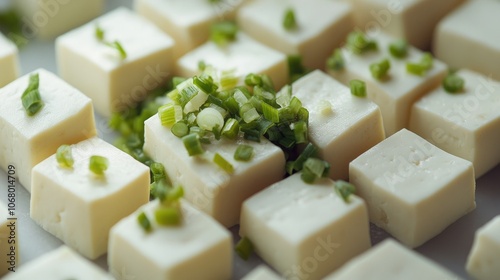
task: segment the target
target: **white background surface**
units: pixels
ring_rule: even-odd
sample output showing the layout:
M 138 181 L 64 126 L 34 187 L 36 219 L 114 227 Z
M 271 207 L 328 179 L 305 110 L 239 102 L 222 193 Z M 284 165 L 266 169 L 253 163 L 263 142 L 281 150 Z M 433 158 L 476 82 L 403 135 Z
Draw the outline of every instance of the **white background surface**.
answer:
M 441 264 L 461 277 L 468 279 L 464 267 L 473 239 L 475 230 L 500 213 L 500 166 L 497 167 L 479 179 L 477 183 L 476 201 L 477 205 L 476 209 L 449 227 L 445 231 L 415 250 L 419 252 Z M 56 248 L 63 243 L 36 225 L 29 217 L 29 194 L 20 184 L 16 184 L 17 198 L 16 213 L 18 218 L 20 265 L 36 258 Z M 32 41 L 20 51 L 22 74 L 28 73 L 38 68 L 42 67 L 57 73 L 54 44 L 52 41 L 48 42 Z M 235 256 L 233 279 L 239 279 L 258 264 L 262 262 L 255 254 L 249 261 L 244 261 Z M 113 134 L 106 126 L 106 120 L 97 116 L 97 123 L 99 135 L 107 140 L 112 140 Z M 0 171 L 0 201 L 5 203 L 7 199 L 7 177 L 5 171 Z M 132 0 L 107 0 L 106 5 L 106 10 L 110 10 L 120 5 L 131 7 Z M 372 226 L 372 243 L 376 244 L 388 236 L 385 232 Z M 106 270 L 106 255 L 95 261 Z M 237 240 L 237 227 L 230 229 Z

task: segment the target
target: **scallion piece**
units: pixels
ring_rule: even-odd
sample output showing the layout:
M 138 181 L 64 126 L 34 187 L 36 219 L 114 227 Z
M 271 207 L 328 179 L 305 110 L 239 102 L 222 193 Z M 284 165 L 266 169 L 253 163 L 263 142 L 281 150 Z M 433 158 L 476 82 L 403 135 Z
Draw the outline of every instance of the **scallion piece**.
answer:
M 295 143 L 299 144 L 302 143 L 306 143 L 308 139 L 308 127 L 306 122 L 304 121 L 298 121 L 293 124 L 293 130 L 295 139 Z
M 176 207 L 161 207 L 155 210 L 155 219 L 158 224 L 168 226 L 172 226 L 181 224 L 182 218 L 181 210 Z
M 33 116 L 43 107 L 44 103 L 41 98 L 39 90 L 39 73 L 34 74 L 30 75 L 29 82 L 28 86 L 21 96 L 21 100 L 24 108 L 28 116 Z
M 265 118 L 274 123 L 279 123 L 280 119 L 279 118 L 279 111 L 271 105 L 264 101 L 261 101 L 262 111 Z
M 204 149 L 202 148 L 199 135 L 196 133 L 192 133 L 187 135 L 182 138 L 183 143 L 189 155 L 192 156 L 199 155 L 204 153 Z
M 248 86 L 254 87 L 255 86 L 261 86 L 262 84 L 262 79 L 259 75 L 251 73 L 245 77 L 245 84 Z
M 389 45 L 389 51 L 392 56 L 396 58 L 401 59 L 407 56 L 408 49 L 408 45 L 407 41 L 403 39 L 400 39 L 393 42 Z
M 458 93 L 463 92 L 465 81 L 462 77 L 459 76 L 455 73 L 450 73 L 443 79 L 442 83 L 443 87 L 447 93 L 454 94 Z
M 189 128 L 187 124 L 181 121 L 174 124 L 171 128 L 171 133 L 180 138 L 181 138 L 188 134 L 189 132 Z
M 159 108 L 158 111 L 158 115 L 161 121 L 161 124 L 164 126 L 170 127 L 182 119 L 183 116 L 182 107 L 178 105 L 172 104 L 174 103 L 167 103 Z
M 334 185 L 335 190 L 340 197 L 346 202 L 349 202 L 349 198 L 351 194 L 355 193 L 355 188 L 352 184 L 341 180 L 337 180 Z
M 102 156 L 94 155 L 90 157 L 89 164 L 89 168 L 94 174 L 99 175 L 104 175 L 104 173 L 108 168 L 109 163 L 108 159 Z
M 58 163 L 61 167 L 69 168 L 73 168 L 74 160 L 72 156 L 71 146 L 67 145 L 61 145 L 57 150 L 56 155 L 56 159 Z
M 302 63 L 302 56 L 298 55 L 288 55 L 287 59 L 289 72 L 289 77 L 291 82 L 293 82 L 297 80 L 303 76 L 308 72 Z
M 340 71 L 344 69 L 345 65 L 345 61 L 341 49 L 337 48 L 338 49 L 335 49 L 331 56 L 328 58 L 327 63 L 327 68 L 332 71 Z
M 227 120 L 222 130 L 221 134 L 225 137 L 231 139 L 236 139 L 237 135 L 238 137 L 239 129 L 239 123 L 236 119 L 232 118 L 231 118 Z
M 234 154 L 234 159 L 238 161 L 242 161 L 246 162 L 250 161 L 253 156 L 254 152 L 254 148 L 253 147 L 249 145 L 242 144 L 238 146 Z
M 213 162 L 218 165 L 218 166 L 229 174 L 233 174 L 234 173 L 234 169 L 233 165 L 229 162 L 223 157 L 218 153 L 215 153 L 214 157 L 213 158 Z
M 147 216 L 144 212 L 142 212 L 137 216 L 137 220 L 139 224 L 146 232 L 150 232 L 152 230 L 152 226 L 150 221 Z
M 151 172 L 153 176 L 153 182 L 161 182 L 159 181 L 164 180 L 167 178 L 164 166 L 163 165 L 163 164 L 157 162 L 153 162 L 150 167 Z
M 216 23 L 211 27 L 211 39 L 214 43 L 220 47 L 224 47 L 225 46 L 236 39 L 237 31 L 238 33 L 238 28 L 234 22 L 228 21 L 224 21 Z
M 95 37 L 96 37 L 98 41 L 104 41 L 104 37 L 105 33 L 103 29 L 98 25 L 96 25 L 95 30 Z
M 303 166 L 301 177 L 303 181 L 310 184 L 314 183 L 314 182 L 317 178 L 326 177 L 325 174 L 328 175 L 328 171 L 326 172 L 325 173 L 325 169 L 329 168 L 329 164 L 322 160 L 315 158 L 308 158 L 305 162 Z
M 377 43 L 373 40 L 369 40 L 362 32 L 358 31 L 354 31 L 349 34 L 347 38 L 346 47 L 348 49 L 354 53 L 359 55 L 369 51 L 375 50 L 379 49 Z
M 235 250 L 238 255 L 244 260 L 248 260 L 248 259 L 252 254 L 254 250 L 254 248 L 252 242 L 246 237 L 242 237 L 238 242 L 235 247 Z
M 110 42 L 106 41 L 105 36 L 105 31 L 98 25 L 96 25 L 94 33 L 97 40 L 105 45 L 114 49 L 117 50 L 118 53 L 120 57 L 120 59 L 124 60 L 127 56 L 127 54 L 125 50 L 121 44 L 117 41 Z
M 224 119 L 220 112 L 218 110 L 209 107 L 204 109 L 199 112 L 196 119 L 197 123 L 200 128 L 208 131 L 212 131 L 215 127 L 219 127 L 220 130 L 224 125 Z
M 283 26 L 286 30 L 290 31 L 297 28 L 297 24 L 294 10 L 290 8 L 288 8 L 285 12 L 283 18 Z
M 369 66 L 370 71 L 373 77 L 378 80 L 381 80 L 387 77 L 389 71 L 391 66 L 390 62 L 388 59 L 384 59 L 380 61 L 375 63 L 374 63 Z
M 408 73 L 415 75 L 422 76 L 429 70 L 433 67 L 433 58 L 431 54 L 429 53 L 424 53 L 419 62 L 415 63 L 416 62 L 408 62 L 406 65 L 406 69 Z
M 366 85 L 364 81 L 354 79 L 349 82 L 350 86 L 351 94 L 357 97 L 366 97 Z
M 177 201 L 183 197 L 184 195 L 184 190 L 182 186 L 175 186 L 175 187 L 170 189 L 167 194 L 165 200 L 170 203 L 173 202 Z

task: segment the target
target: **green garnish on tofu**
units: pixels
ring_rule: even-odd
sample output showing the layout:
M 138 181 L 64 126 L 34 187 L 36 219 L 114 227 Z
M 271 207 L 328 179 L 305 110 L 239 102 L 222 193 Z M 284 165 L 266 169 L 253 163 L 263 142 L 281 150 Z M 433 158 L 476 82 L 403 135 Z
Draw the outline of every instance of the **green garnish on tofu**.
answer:
M 210 37 L 213 42 L 220 47 L 224 47 L 226 46 L 231 42 L 236 40 L 238 29 L 237 25 L 234 22 L 230 21 L 222 21 L 216 23 L 212 25 L 211 29 L 211 33 Z
M 344 69 L 345 67 L 345 61 L 341 49 L 338 48 L 334 50 L 332 54 L 327 60 L 327 68 L 332 71 L 340 71 Z
M 346 48 L 354 53 L 359 55 L 367 52 L 372 51 L 378 50 L 378 45 L 376 41 L 375 40 L 371 40 L 365 36 L 365 34 L 360 31 L 355 31 L 348 34 L 346 45 Z
M 400 39 L 393 42 L 389 45 L 389 51 L 392 56 L 399 59 L 405 58 L 407 55 L 409 46 L 406 40 L 402 39 Z
M 102 176 L 104 173 L 108 168 L 109 164 L 109 160 L 105 157 L 97 155 L 94 155 L 90 157 L 89 164 L 89 169 L 96 175 Z
M 112 42 L 106 40 L 105 37 L 105 31 L 98 25 L 96 25 L 95 30 L 95 36 L 97 40 L 105 45 L 114 49 L 117 51 L 119 55 L 121 60 L 123 60 L 127 58 L 127 54 L 125 50 L 121 44 L 117 41 L 116 40 Z
M 283 27 L 288 31 L 290 31 L 295 29 L 298 27 L 296 19 L 294 10 L 291 8 L 289 8 L 285 10 L 283 17 Z
M 73 160 L 71 146 L 67 145 L 62 145 L 57 149 L 56 154 L 56 159 L 58 163 L 61 167 L 68 168 L 72 168 L 74 163 L 74 158 Z
M 433 66 L 433 58 L 431 54 L 429 53 L 424 53 L 421 58 L 419 62 L 408 62 L 406 65 L 407 72 L 411 74 L 421 76 L 425 75 L 427 71 L 431 69 Z
M 238 255 L 244 260 L 248 260 L 249 258 L 252 254 L 254 250 L 254 246 L 253 245 L 249 238 L 245 237 L 242 237 L 235 246 L 235 250 Z
M 375 63 L 374 63 L 369 66 L 370 71 L 373 77 L 378 80 L 382 80 L 386 78 L 391 67 L 390 61 L 388 59 L 384 59 L 380 61 Z
M 30 75 L 28 87 L 26 89 L 23 93 L 21 97 L 22 104 L 28 116 L 32 116 L 39 112 L 43 108 L 44 104 L 39 91 L 39 73 L 34 74 Z
M 350 88 L 351 94 L 357 97 L 366 97 L 366 83 L 363 81 L 355 79 L 354 79 L 350 81 Z
M 349 202 L 350 196 L 351 194 L 355 193 L 355 186 L 352 184 L 341 180 L 337 180 L 339 181 L 336 181 L 334 187 L 337 194 L 347 203 Z
M 454 94 L 460 93 L 463 92 L 465 81 L 464 79 L 455 73 L 450 73 L 443 79 L 442 83 L 443 87 L 447 93 Z

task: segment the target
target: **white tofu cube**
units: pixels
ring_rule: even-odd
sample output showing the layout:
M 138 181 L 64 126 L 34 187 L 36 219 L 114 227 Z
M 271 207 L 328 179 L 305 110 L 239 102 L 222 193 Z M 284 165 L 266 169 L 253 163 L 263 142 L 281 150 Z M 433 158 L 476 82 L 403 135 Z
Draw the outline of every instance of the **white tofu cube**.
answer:
M 59 145 L 76 143 L 96 135 L 96 131 L 92 104 L 91 100 L 53 74 L 43 69 L 39 69 L 22 77 L 0 89 L 0 130 L 0 167 L 6 171 L 9 164 L 14 166 L 20 183 L 30 192 L 31 186 L 31 170 L 35 165 L 56 152 Z M 28 86 L 30 74 L 39 73 L 39 90 L 44 106 L 35 116 L 28 116 L 22 104 L 21 96 Z
M 438 58 L 452 67 L 461 68 L 467 68 L 481 73 L 487 76 L 491 76 L 495 79 L 500 80 L 500 65 L 498 62 L 500 58 L 500 48 L 498 28 L 500 24 L 500 19 L 497 14 L 500 9 L 500 2 L 496 1 L 468 1 L 444 18 L 438 25 L 434 34 L 433 51 Z
M 433 144 L 451 154 L 467 159 L 473 163 L 476 179 L 500 163 L 500 149 L 497 145 L 500 141 L 500 94 L 500 83 L 490 80 L 479 74 L 466 70 L 462 70 L 456 73 L 465 80 L 464 93 L 450 94 L 441 86 L 425 96 L 413 105 L 410 121 L 410 129 Z
M 303 105 L 309 112 L 309 140 L 319 148 L 319 156 L 331 164 L 330 175 L 331 179 L 348 179 L 349 163 L 364 152 L 385 138 L 381 113 L 377 105 L 367 99 L 353 96 L 349 89 L 321 71 L 317 70 L 293 83 L 293 94 L 300 99 Z M 325 109 L 321 106 L 330 106 Z
M 363 200 L 354 195 L 350 195 L 350 200 L 347 204 L 335 191 L 334 182 L 327 178 L 318 179 L 313 185 L 304 183 L 301 178 L 301 174 L 297 173 L 267 188 L 245 201 L 242 208 L 240 228 L 240 235 L 250 239 L 258 255 L 287 279 L 319 279 L 339 267 L 351 258 L 361 253 L 370 247 L 370 241 L 368 215 L 366 206 Z
M 58 163 L 54 154 L 33 168 L 33 183 L 32 187 L 30 213 L 32 219 L 43 228 L 86 257 L 91 259 L 95 259 L 107 251 L 109 229 L 121 219 L 129 215 L 142 205 L 149 201 L 149 168 L 117 148 L 98 138 L 92 138 L 71 146 L 74 163 L 72 168 L 61 167 Z M 109 162 L 108 168 L 103 176 L 96 176 L 89 170 L 89 160 L 92 155 L 99 155 L 107 158 Z
M 158 225 L 154 218 L 154 211 L 160 206 L 157 199 L 140 208 L 137 212 L 117 223 L 111 230 L 108 258 L 108 263 L 111 273 L 118 279 L 145 279 L 152 280 L 175 279 L 200 279 L 215 280 L 230 279 L 231 275 L 233 255 L 232 240 L 230 232 L 210 217 L 195 208 L 185 201 L 181 201 L 183 220 L 182 224 L 178 226 L 166 226 Z M 152 224 L 152 232 L 147 232 L 138 224 L 137 216 L 142 212 L 146 214 Z
M 211 1 L 203 0 L 177 1 L 179 0 L 135 0 L 134 3 L 136 11 L 141 15 L 149 19 L 165 32 L 172 36 L 176 42 L 175 51 L 175 57 L 176 59 L 186 53 L 207 41 L 210 34 L 210 29 L 212 24 L 223 19 L 227 19 L 231 20 L 235 18 L 236 11 L 246 0 L 219 1 L 218 3 L 211 3 Z
M 65 32 L 81 25 L 96 17 L 102 12 L 104 1 L 102 0 L 17 0 L 13 2 L 21 15 L 23 24 L 23 35 L 30 39 L 36 36 L 45 39 L 51 39 Z
M 496 280 L 500 274 L 500 216 L 497 216 L 476 231 L 474 242 L 468 257 L 466 267 L 467 271 L 474 279 L 483 280 Z
M 0 200 L 0 252 L 2 252 L 0 255 L 0 277 L 10 271 L 15 272 L 17 271 L 20 262 L 20 258 L 18 252 L 18 248 L 19 246 L 17 237 L 18 233 L 17 228 L 18 225 L 17 220 L 13 219 L 9 214 L 8 205 L 4 205 Z
M 383 241 L 361 255 L 351 260 L 338 270 L 327 277 L 323 280 L 347 280 L 360 279 L 383 280 L 398 280 L 403 279 L 408 280 L 431 279 L 442 279 L 459 280 L 460 278 L 423 256 L 405 247 L 394 240 L 389 238 Z
M 378 51 L 372 51 L 359 55 L 352 53 L 348 50 L 344 50 L 345 62 L 345 69 L 338 71 L 330 71 L 329 73 L 344 84 L 349 85 L 350 80 L 355 79 L 366 81 L 367 94 L 368 98 L 375 102 L 380 108 L 382 113 L 386 136 L 389 136 L 403 128 L 407 128 L 409 120 L 412 104 L 431 90 L 438 86 L 446 74 L 447 66 L 438 60 L 434 59 L 432 68 L 427 71 L 423 76 L 418 76 L 407 72 L 406 67 L 407 62 L 419 62 L 423 53 L 411 46 L 405 59 L 394 59 L 389 52 L 389 45 L 397 39 L 385 34 L 379 33 L 374 39 L 378 44 Z M 391 65 L 388 74 L 388 79 L 380 81 L 373 77 L 369 69 L 371 64 L 379 62 L 385 58 L 389 59 Z
M 0 74 L 1 72 L 0 79 L 0 88 L 6 85 L 14 80 L 18 77 L 19 73 L 19 69 L 18 50 L 16 46 L 9 40 L 0 33 Z
M 40 257 L 23 265 L 20 270 L 9 274 L 2 279 L 6 280 L 40 279 L 68 279 L 91 280 L 112 280 L 113 277 L 83 257 L 66 246 L 63 245 L 58 248 Z
M 413 45 L 421 49 L 429 49 L 431 45 L 432 37 L 435 27 L 442 18 L 465 0 L 442 0 L 438 1 L 428 0 L 361 0 L 349 0 L 353 5 L 356 26 L 364 32 L 368 32 L 377 33 L 383 31 L 397 37 L 405 38 Z
M 242 278 L 241 280 L 281 280 L 284 278 L 282 278 L 269 268 L 264 265 L 260 265 L 254 269 Z
M 240 139 L 236 141 L 223 139 L 204 146 L 206 153 L 218 153 L 234 166 L 234 173 L 230 175 L 211 161 L 189 156 L 187 151 L 184 147 L 182 140 L 171 133 L 169 129 L 161 125 L 158 115 L 155 115 L 145 122 L 145 138 L 144 151 L 155 161 L 163 164 L 168 175 L 174 184 L 183 185 L 186 199 L 199 209 L 213 217 L 227 228 L 238 224 L 242 204 L 244 200 L 268 186 L 282 179 L 285 172 L 285 158 L 282 150 L 263 138 L 260 143 Z M 234 160 L 234 153 L 239 144 L 246 144 L 252 146 L 254 150 L 254 157 L 248 162 L 242 162 Z
M 455 221 L 475 208 L 475 185 L 473 165 L 468 161 L 447 153 L 431 144 L 410 131 L 403 129 L 375 146 L 351 162 L 349 171 L 350 182 L 357 187 L 357 193 L 367 202 L 371 222 L 380 227 L 409 247 L 417 247 L 438 234 Z
M 57 38 L 56 42 L 58 69 L 61 77 L 84 93 L 92 99 L 97 112 L 104 116 L 108 116 L 115 111 L 123 111 L 133 106 L 147 96 L 148 92 L 165 83 L 173 68 L 173 40 L 150 22 L 127 9 L 122 7 L 108 13 L 91 22 Z M 121 59 L 118 51 L 99 41 L 94 33 L 97 25 L 104 31 L 105 40 L 111 42 L 118 41 L 128 55 L 125 59 Z
M 286 56 L 283 54 L 259 43 L 240 31 L 235 41 L 230 43 L 224 48 L 219 47 L 214 42 L 210 41 L 200 46 L 181 57 L 177 62 L 177 72 L 179 76 L 190 77 L 199 74 L 198 62 L 202 61 L 220 71 L 235 71 L 235 75 L 240 78 L 240 82 L 242 85 L 246 75 L 250 73 L 269 75 L 272 79 L 276 88 L 280 88 L 288 82 L 288 69 Z
M 295 54 L 301 54 L 304 66 L 313 69 L 324 69 L 325 62 L 334 47 L 338 47 L 354 26 L 351 5 L 342 1 L 314 0 L 307 1 L 297 0 L 274 1 L 258 0 L 243 6 L 238 12 L 237 18 L 238 24 L 244 32 L 261 42 L 288 55 Z M 293 9 L 297 26 L 295 30 L 286 30 L 283 25 L 286 9 Z

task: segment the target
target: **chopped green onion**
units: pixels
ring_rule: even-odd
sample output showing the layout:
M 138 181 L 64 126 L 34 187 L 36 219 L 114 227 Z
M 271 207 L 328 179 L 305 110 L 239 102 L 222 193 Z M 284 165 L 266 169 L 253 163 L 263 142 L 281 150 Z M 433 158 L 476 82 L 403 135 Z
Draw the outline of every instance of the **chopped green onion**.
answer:
M 189 128 L 187 124 L 183 122 L 176 122 L 171 128 L 171 133 L 180 138 L 181 138 L 188 134 L 189 132 Z
M 245 84 L 248 86 L 252 86 L 250 87 L 257 86 L 261 86 L 262 84 L 262 79 L 259 75 L 251 73 L 245 77 Z
M 100 26 L 96 25 L 94 34 L 97 40 L 105 45 L 110 47 L 113 48 L 118 51 L 119 54 L 121 59 L 124 60 L 127 56 L 127 54 L 125 50 L 121 44 L 117 41 L 109 42 L 105 40 L 105 32 Z
M 203 91 L 208 94 L 214 93 L 217 89 L 218 87 L 213 81 L 210 76 L 206 77 L 199 77 L 195 76 L 194 78 L 193 76 L 193 84 Z
M 264 101 L 261 101 L 262 111 L 265 118 L 274 123 L 279 123 L 279 113 L 278 109 L 275 108 L 269 104 Z
M 369 68 L 372 75 L 375 79 L 380 80 L 384 79 L 388 74 L 388 72 L 391 66 L 390 62 L 388 59 L 384 59 L 376 63 L 371 64 Z
M 220 112 L 215 109 L 209 107 L 202 110 L 198 113 L 197 119 L 197 123 L 200 128 L 206 130 L 211 131 L 216 127 L 222 128 L 224 125 L 224 119 Z
M 156 162 L 155 162 L 151 164 L 150 169 L 153 176 L 153 182 L 159 182 L 162 180 L 167 179 L 167 176 L 163 164 Z
M 286 30 L 290 31 L 297 28 L 297 24 L 294 10 L 290 8 L 288 8 L 285 12 L 283 18 L 283 26 Z
M 290 103 L 292 96 L 292 87 L 289 85 L 285 85 L 276 95 L 276 103 L 282 108 L 287 107 Z
M 250 161 L 253 156 L 254 150 L 253 146 L 242 144 L 238 146 L 234 154 L 234 159 L 238 161 L 243 161 L 245 162 Z
M 303 76 L 308 72 L 305 68 L 302 63 L 302 56 L 298 55 L 288 55 L 287 60 L 288 64 L 288 68 L 290 81 L 293 82 L 297 80 Z
M 329 70 L 336 71 L 340 71 L 344 69 L 345 65 L 345 61 L 341 49 L 337 48 L 338 49 L 335 49 L 331 56 L 328 58 L 327 63 L 327 67 Z
M 204 153 L 204 149 L 202 148 L 199 135 L 196 133 L 192 133 L 187 135 L 182 138 L 183 143 L 190 156 L 200 155 L 200 154 Z
M 259 118 L 260 116 L 256 109 L 255 108 L 251 103 L 247 103 L 242 106 L 241 107 L 239 111 L 240 111 L 240 115 L 242 118 L 244 122 L 249 123 Z
M 177 186 L 175 187 L 170 189 L 167 194 L 166 199 L 167 202 L 172 202 L 177 201 L 184 196 L 184 190 L 182 186 Z
M 431 54 L 429 53 L 424 53 L 419 62 L 418 63 L 412 62 L 408 62 L 406 65 L 406 69 L 408 73 L 415 75 L 422 76 L 429 70 L 433 67 L 433 58 Z
M 307 123 L 304 121 L 299 121 L 293 124 L 294 138 L 295 136 L 295 143 L 299 144 L 302 143 L 306 143 L 308 139 L 308 130 Z
M 235 247 L 235 249 L 236 253 L 243 259 L 247 261 L 250 256 L 253 253 L 254 249 L 252 242 L 246 237 L 242 237 L 238 242 Z
M 215 153 L 214 157 L 213 158 L 213 162 L 217 164 L 218 166 L 229 174 L 230 174 L 234 173 L 234 169 L 233 165 L 229 162 L 223 157 L 218 153 Z
M 299 171 L 303 169 L 303 165 L 308 158 L 313 157 L 317 154 L 318 150 L 318 148 L 314 145 L 312 143 L 308 143 L 308 144 L 304 149 L 297 159 L 293 162 L 292 166 L 292 172 L 289 172 L 290 175 L 294 171 Z
M 408 45 L 407 41 L 403 39 L 400 39 L 395 41 L 389 45 L 389 51 L 390 53 L 393 57 L 401 59 L 407 56 L 408 49 Z
M 71 146 L 67 145 L 61 145 L 57 150 L 56 155 L 56 159 L 58 163 L 61 167 L 70 168 L 72 168 L 74 163 L 73 156 L 72 158 Z
M 96 25 L 95 30 L 95 36 L 99 41 L 103 41 L 104 39 L 104 35 L 105 33 L 103 29 L 98 25 Z
M 357 97 L 366 97 L 366 86 L 365 82 L 360 80 L 355 79 L 350 81 L 350 86 L 351 94 Z
M 164 126 L 170 127 L 174 124 L 182 119 L 183 115 L 181 106 L 173 104 L 174 103 L 167 103 L 159 108 L 158 110 L 158 114 L 161 121 L 161 124 Z
M 421 63 L 426 70 L 428 70 L 432 68 L 433 66 L 433 57 L 431 53 L 425 52 L 427 53 L 424 53 L 421 59 Z
M 211 40 L 220 47 L 224 47 L 225 46 L 229 43 L 235 40 L 236 40 L 236 36 L 238 31 L 238 28 L 234 22 L 228 21 L 224 21 L 213 24 L 211 28 Z
M 30 75 L 29 82 L 28 86 L 21 96 L 21 100 L 24 108 L 29 116 L 33 116 L 43 107 L 44 103 L 41 98 L 39 90 L 39 73 L 34 74 Z
M 155 218 L 157 223 L 161 225 L 171 226 L 178 225 L 181 223 L 182 219 L 182 215 L 181 210 L 175 207 L 161 207 L 155 210 Z
M 103 175 L 104 173 L 108 168 L 109 163 L 108 159 L 102 156 L 94 155 L 90 157 L 89 164 L 89 168 L 94 174 L 99 175 Z
M 139 224 L 146 232 L 150 232 L 152 230 L 152 226 L 150 221 L 144 212 L 142 212 L 137 216 L 137 220 Z
M 362 32 L 358 31 L 354 31 L 349 34 L 347 38 L 346 48 L 350 50 L 354 53 L 359 55 L 369 51 L 376 50 L 378 49 L 377 43 L 373 40 L 369 40 Z
M 328 116 L 333 112 L 332 105 L 328 100 L 321 100 L 318 105 L 318 110 L 322 116 Z
M 443 79 L 442 83 L 443 87 L 447 93 L 454 94 L 462 92 L 464 88 L 465 80 L 461 77 L 454 73 L 450 73 Z
M 226 137 L 230 139 L 236 139 L 237 135 L 238 137 L 239 129 L 239 123 L 236 119 L 232 118 L 231 118 L 227 120 L 222 130 L 221 134 Z
M 335 190 L 340 197 L 346 202 L 349 202 L 349 198 L 351 194 L 355 193 L 355 186 L 350 183 L 340 180 L 339 180 L 335 182 L 334 186 Z
M 301 177 L 303 181 L 309 184 L 312 184 L 317 178 L 326 177 L 328 176 L 330 167 L 329 163 L 320 159 L 314 158 L 308 158 L 305 162 L 303 166 Z
M 172 83 L 173 87 L 177 87 L 180 84 L 187 80 L 187 79 L 183 77 L 179 77 L 177 76 L 172 78 Z

